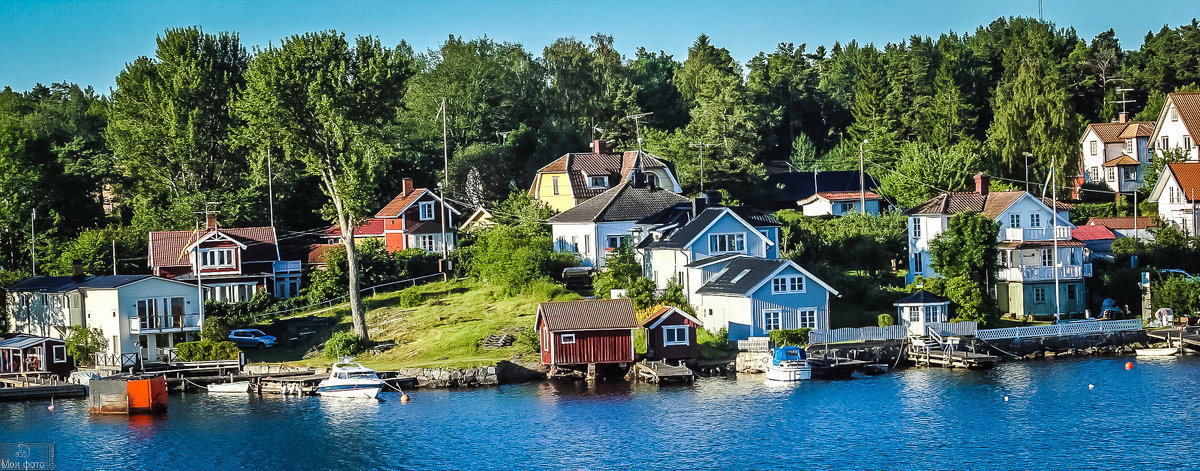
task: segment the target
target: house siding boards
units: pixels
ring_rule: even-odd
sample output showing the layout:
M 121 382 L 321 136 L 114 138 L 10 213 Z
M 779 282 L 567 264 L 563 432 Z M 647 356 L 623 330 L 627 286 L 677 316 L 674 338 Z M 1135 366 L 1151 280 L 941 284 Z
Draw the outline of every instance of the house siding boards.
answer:
M 552 364 L 566 366 L 607 363 L 631 363 L 633 359 L 632 351 L 633 347 L 631 330 L 622 329 L 620 330 L 583 331 L 562 332 L 554 334 L 554 358 Z M 573 343 L 567 344 L 563 343 L 563 334 L 576 336 Z
M 642 322 L 646 330 L 646 358 L 650 360 L 676 360 L 691 361 L 698 358 L 698 349 L 696 339 L 696 331 L 700 326 L 695 320 L 684 314 L 676 308 L 670 307 L 664 307 L 658 312 L 666 312 L 661 314 L 657 312 L 651 317 Z M 665 336 L 666 327 L 684 327 L 687 338 L 686 343 L 680 344 L 666 345 Z

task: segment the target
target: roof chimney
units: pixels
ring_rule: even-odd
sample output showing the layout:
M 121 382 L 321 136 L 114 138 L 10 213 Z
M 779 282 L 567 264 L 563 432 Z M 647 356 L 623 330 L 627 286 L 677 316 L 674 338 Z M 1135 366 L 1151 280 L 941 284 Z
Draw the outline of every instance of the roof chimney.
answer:
M 85 278 L 83 270 L 83 265 L 81 261 L 77 259 L 72 261 L 72 279 L 77 282 L 82 282 Z
M 605 140 L 593 140 L 591 147 L 593 152 L 597 154 L 608 154 L 609 152 Z
M 402 179 L 402 196 L 406 196 L 412 192 L 414 188 L 413 179 L 407 177 Z
M 975 189 L 976 193 L 986 196 L 988 194 L 990 183 L 990 178 L 986 174 L 980 173 L 974 176 L 975 185 Z
M 214 212 L 206 212 L 206 230 L 213 230 L 217 229 L 217 214 Z
M 707 195 L 701 194 L 692 200 L 692 217 L 696 217 L 707 208 L 708 199 Z
M 1127 113 L 1125 112 L 1121 112 L 1119 113 L 1118 122 L 1121 123 L 1127 123 Z

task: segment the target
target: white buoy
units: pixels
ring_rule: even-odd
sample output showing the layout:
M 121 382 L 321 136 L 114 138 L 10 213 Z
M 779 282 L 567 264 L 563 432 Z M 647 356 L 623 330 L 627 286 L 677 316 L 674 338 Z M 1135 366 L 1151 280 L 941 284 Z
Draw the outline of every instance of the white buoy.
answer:
M 48 407 L 49 412 L 50 411 L 54 411 L 55 409 L 54 400 L 53 396 L 51 399 L 51 403 Z
M 1009 396 L 1005 395 L 1007 396 L 1004 396 L 1004 401 L 1007 402 L 1009 401 Z
M 1094 384 L 1089 384 L 1088 386 L 1089 390 L 1091 390 L 1095 388 Z

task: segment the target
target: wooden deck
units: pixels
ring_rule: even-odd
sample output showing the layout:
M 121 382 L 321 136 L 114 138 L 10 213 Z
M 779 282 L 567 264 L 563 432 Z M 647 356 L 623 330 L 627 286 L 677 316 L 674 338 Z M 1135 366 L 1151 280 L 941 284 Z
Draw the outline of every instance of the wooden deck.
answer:
M 909 349 L 907 355 L 908 360 L 919 366 L 936 366 L 954 368 L 986 369 L 992 367 L 999 361 L 999 357 L 991 355 L 962 351 L 930 349 L 926 350 L 918 349 Z
M 0 401 L 11 400 L 23 400 L 78 397 L 86 397 L 86 386 L 74 384 L 58 380 L 57 377 L 21 376 L 7 375 L 0 377 Z
M 1196 327 L 1187 327 L 1183 328 L 1177 327 L 1172 327 L 1168 328 L 1145 331 L 1147 336 L 1154 339 L 1164 341 L 1169 341 L 1173 345 L 1182 339 L 1184 347 L 1189 348 L 1195 351 L 1200 351 L 1200 328 Z
M 695 378 L 695 373 L 687 367 L 682 365 L 672 365 L 668 364 L 664 361 L 643 361 L 634 364 L 631 372 L 637 378 L 651 383 L 672 382 L 692 382 Z

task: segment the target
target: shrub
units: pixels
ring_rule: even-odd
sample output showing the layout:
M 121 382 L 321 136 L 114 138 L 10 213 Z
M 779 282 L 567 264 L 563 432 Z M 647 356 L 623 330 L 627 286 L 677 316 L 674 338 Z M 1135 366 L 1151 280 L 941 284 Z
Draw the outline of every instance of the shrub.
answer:
M 878 316 L 878 327 L 886 327 L 891 326 L 896 324 L 893 316 L 889 314 L 885 313 Z
M 365 350 L 366 346 L 360 337 L 350 331 L 341 331 L 336 333 L 325 343 L 324 352 L 324 356 L 329 359 L 336 359 L 342 356 L 353 356 L 358 354 Z
M 534 298 L 541 302 L 548 302 L 553 301 L 560 297 L 567 295 L 571 293 L 564 285 L 547 279 L 542 279 L 531 282 L 524 291 Z
M 216 342 L 227 340 L 230 333 L 231 329 L 226 318 L 222 316 L 206 316 L 200 334 L 201 340 Z
M 109 346 L 101 330 L 97 328 L 88 328 L 76 325 L 70 327 L 69 332 L 65 340 L 68 353 L 78 364 L 85 365 L 91 365 L 94 360 L 94 354 L 104 350 Z
M 530 353 L 539 353 L 541 348 L 539 332 L 533 328 L 524 328 L 514 335 L 515 339 L 514 343 L 523 351 Z
M 809 328 L 803 328 L 799 329 L 779 329 L 770 331 L 768 335 L 776 345 L 785 345 L 802 346 L 807 344 L 810 330 Z
M 726 328 L 722 328 L 715 333 L 710 332 L 702 328 L 698 328 L 696 337 L 700 359 L 705 360 L 723 360 L 734 356 L 734 352 L 728 342 L 728 333 Z
M 176 345 L 176 352 L 181 361 L 207 361 L 237 359 L 240 350 L 233 342 L 225 340 L 223 341 L 216 341 L 203 340 L 195 342 L 185 342 Z
M 407 288 L 400 293 L 398 301 L 401 307 L 406 308 L 416 307 L 422 303 L 423 299 L 422 295 L 413 288 Z

